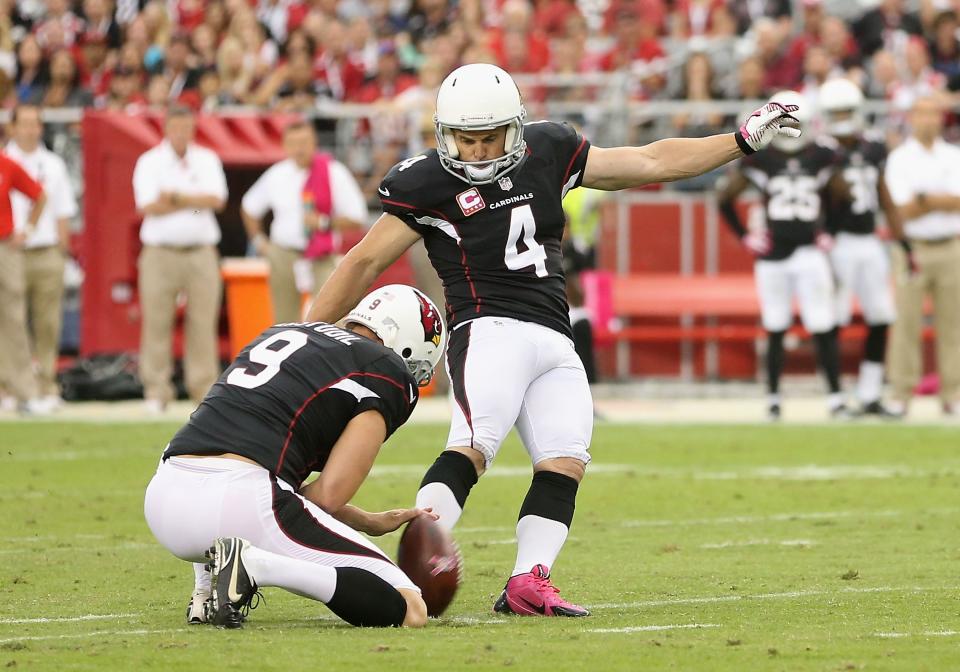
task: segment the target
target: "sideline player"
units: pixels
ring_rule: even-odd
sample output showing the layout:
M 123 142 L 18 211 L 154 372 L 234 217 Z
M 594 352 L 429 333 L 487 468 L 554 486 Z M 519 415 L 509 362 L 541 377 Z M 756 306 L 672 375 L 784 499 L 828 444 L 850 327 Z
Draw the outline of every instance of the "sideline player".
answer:
M 642 147 L 592 148 L 571 126 L 547 121 L 527 123 L 518 88 L 508 72 L 489 64 L 468 64 L 453 71 L 439 87 L 435 118 L 438 147 L 400 162 L 387 174 L 379 188 L 384 214 L 345 259 L 317 295 L 308 318 L 330 322 L 342 318 L 373 280 L 421 237 L 444 286 L 451 337 L 447 361 L 453 392 L 452 422 L 446 448 L 427 471 L 416 499 L 418 508 L 433 508 L 445 529 L 455 526 L 471 489 L 493 460 L 511 427 L 516 426 L 533 464 L 533 479 L 519 513 L 517 558 L 509 581 L 494 607 L 495 611 L 552 616 L 584 616 L 589 612 L 562 599 L 548 574 L 566 539 L 573 518 L 577 489 L 587 467 L 593 419 L 592 399 L 583 366 L 573 347 L 560 248 L 565 219 L 560 201 L 569 189 L 581 186 L 614 190 L 695 176 L 767 145 L 777 134 L 799 135 L 789 114 L 796 108 L 771 103 L 756 111 L 737 132 L 696 139 L 667 139 Z
M 217 381 L 183 428 L 173 437 L 145 494 L 145 517 L 156 538 L 176 557 L 196 563 L 197 589 L 187 611 L 188 622 L 211 622 L 228 627 L 241 627 L 244 611 L 259 587 L 274 586 L 326 603 L 333 612 L 354 626 L 423 626 L 427 612 L 418 588 L 386 555 L 359 533 L 382 536 L 422 513 L 417 508 L 370 513 L 348 504 L 371 468 L 382 443 L 408 418 L 418 400 L 417 386 L 428 383 L 445 346 L 445 326 L 437 308 L 418 289 L 394 284 L 369 293 L 347 317 L 345 329 L 319 322 L 278 324 L 266 330 L 243 351 Z M 204 572 L 202 563 L 208 549 L 213 575 Z M 303 480 L 314 470 L 322 474 L 305 487 Z M 202 608 L 212 591 L 210 609 Z
M 887 250 L 876 234 L 876 218 L 880 208 L 895 237 L 902 240 L 899 214 L 890 197 L 883 175 L 887 154 L 884 138 L 865 131 L 862 111 L 863 95 L 858 86 L 850 80 L 839 78 L 826 82 L 820 89 L 819 106 L 825 118 L 827 132 L 838 140 L 842 149 L 841 175 L 847 183 L 851 198 L 829 199 L 827 204 L 826 227 L 835 237 L 835 245 L 830 253 L 834 272 L 839 284 L 837 295 L 837 327 L 849 326 L 851 318 L 851 300 L 856 295 L 868 327 L 856 390 L 861 414 L 895 417 L 881 402 L 888 328 L 896 316 Z
M 774 421 L 781 417 L 779 386 L 784 359 L 784 337 L 793 321 L 792 301 L 796 296 L 803 325 L 813 337 L 818 361 L 828 384 L 828 409 L 832 417 L 844 417 L 848 414 L 840 387 L 840 370 L 836 326 L 833 282 L 827 254 L 833 239 L 822 229 L 823 201 L 828 190 L 839 200 L 846 197 L 846 188 L 836 169 L 838 148 L 831 138 L 816 138 L 809 134 L 799 137 L 776 137 L 771 150 L 745 158 L 732 174 L 718 196 L 721 211 L 730 227 L 755 257 L 755 279 L 761 307 L 762 324 L 767 333 L 768 416 Z M 762 194 L 768 230 L 761 232 L 748 232 L 735 210 L 734 201 L 752 184 Z M 791 90 L 774 95 L 779 102 L 802 104 L 803 96 Z M 805 130 L 812 118 L 809 109 L 802 108 L 796 114 Z

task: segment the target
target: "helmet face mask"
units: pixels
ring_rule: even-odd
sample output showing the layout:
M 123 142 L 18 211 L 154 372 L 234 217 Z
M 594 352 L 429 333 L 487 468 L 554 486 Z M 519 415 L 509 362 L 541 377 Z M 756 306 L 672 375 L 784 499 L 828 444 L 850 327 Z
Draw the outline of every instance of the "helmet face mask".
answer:
M 368 294 L 345 318 L 345 324 L 359 324 L 372 330 L 385 346 L 398 354 L 419 386 L 426 386 L 432 378 L 434 369 L 442 357 L 446 341 L 446 325 L 436 305 L 420 291 L 405 285 L 396 284 L 383 287 Z
M 526 152 L 526 144 L 523 138 L 523 122 L 526 112 L 521 102 L 519 90 L 510 75 L 496 66 L 478 63 L 462 66 L 451 73 L 440 86 L 434 120 L 438 154 L 441 164 L 447 172 L 470 185 L 479 185 L 492 183 L 507 174 L 519 164 Z M 478 161 L 468 161 L 461 159 L 454 131 L 488 131 L 506 126 L 502 157 Z
M 839 110 L 828 111 L 824 113 L 827 131 L 833 136 L 838 137 L 846 137 L 855 136 L 863 130 L 864 126 L 864 120 L 862 115 L 859 110 L 851 109 Z
M 847 79 L 837 78 L 824 83 L 819 92 L 819 106 L 824 115 L 827 131 L 832 135 L 838 137 L 848 137 L 856 135 L 863 131 L 866 123 L 862 112 L 863 94 L 855 83 Z

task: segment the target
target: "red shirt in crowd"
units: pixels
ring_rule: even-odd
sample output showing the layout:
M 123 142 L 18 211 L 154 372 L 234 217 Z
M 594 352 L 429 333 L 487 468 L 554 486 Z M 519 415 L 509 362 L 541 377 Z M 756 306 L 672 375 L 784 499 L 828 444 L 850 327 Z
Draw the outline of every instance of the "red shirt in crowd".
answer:
M 15 161 L 4 154 L 0 153 L 0 240 L 5 239 L 11 236 L 14 228 L 10 193 L 11 189 L 15 189 L 35 201 L 42 195 L 43 189 L 41 185 L 28 175 L 24 169 Z
M 387 83 L 377 79 L 373 79 L 363 85 L 358 91 L 352 100 L 359 103 L 371 103 L 385 99 L 391 99 L 406 90 L 418 84 L 418 80 L 416 76 L 411 75 L 404 73 L 400 73 L 394 81 Z
M 667 55 L 657 39 L 647 39 L 641 41 L 631 50 L 618 45 L 613 48 L 601 57 L 599 63 L 601 69 L 605 71 L 616 70 L 635 61 L 648 62 L 663 58 Z
M 505 30 L 496 27 L 488 32 L 488 46 L 499 66 L 511 72 L 539 72 L 547 66 L 550 59 L 549 42 L 546 36 L 538 31 L 532 31 L 522 36 L 525 41 L 524 58 L 520 63 L 508 53 Z

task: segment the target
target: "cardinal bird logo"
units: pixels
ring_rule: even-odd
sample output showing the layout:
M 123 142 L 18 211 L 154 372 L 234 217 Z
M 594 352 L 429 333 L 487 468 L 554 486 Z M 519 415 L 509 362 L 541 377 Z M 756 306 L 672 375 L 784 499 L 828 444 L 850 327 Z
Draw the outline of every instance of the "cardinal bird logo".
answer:
M 436 346 L 440 346 L 443 324 L 436 310 L 426 298 L 419 291 L 415 293 L 420 303 L 421 317 L 421 322 L 423 329 L 425 342 L 431 342 Z

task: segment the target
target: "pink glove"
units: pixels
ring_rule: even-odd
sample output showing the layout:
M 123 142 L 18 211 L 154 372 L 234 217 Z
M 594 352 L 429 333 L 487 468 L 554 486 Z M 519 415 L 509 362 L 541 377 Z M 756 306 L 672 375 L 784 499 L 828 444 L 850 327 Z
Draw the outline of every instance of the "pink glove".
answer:
M 766 231 L 759 232 L 751 232 L 744 236 L 741 241 L 746 248 L 756 257 L 762 257 L 766 255 L 771 251 L 772 243 L 769 233 Z
M 829 253 L 833 248 L 835 244 L 833 236 L 826 232 L 820 231 L 822 232 L 817 233 L 814 242 L 817 248 L 825 253 Z
M 744 154 L 751 154 L 768 146 L 776 135 L 782 135 L 790 137 L 799 137 L 801 133 L 799 126 L 799 121 L 790 114 L 799 109 L 797 105 L 784 105 L 771 101 L 750 115 L 735 135 L 737 142 Z

